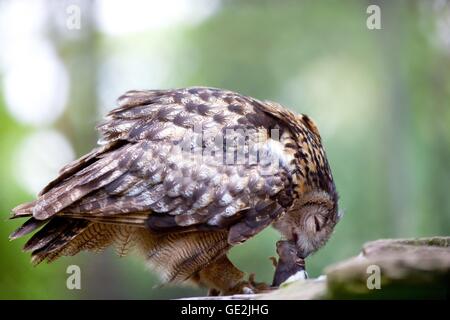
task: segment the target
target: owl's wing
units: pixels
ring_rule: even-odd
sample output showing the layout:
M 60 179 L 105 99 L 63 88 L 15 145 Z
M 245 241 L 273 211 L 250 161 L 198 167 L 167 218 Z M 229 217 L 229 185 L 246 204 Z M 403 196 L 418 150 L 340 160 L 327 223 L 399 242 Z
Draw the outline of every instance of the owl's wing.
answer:
M 244 241 L 263 229 L 279 216 L 292 201 L 291 178 L 294 154 L 284 147 L 289 144 L 289 131 L 280 119 L 262 110 L 258 101 L 228 91 L 206 88 L 191 88 L 171 91 L 132 91 L 119 98 L 119 107 L 109 113 L 107 121 L 99 126 L 103 139 L 103 146 L 64 168 L 58 177 L 43 190 L 37 200 L 14 209 L 14 216 L 32 215 L 29 225 L 33 226 L 53 216 L 68 216 L 111 223 L 141 225 L 157 231 L 182 231 L 196 229 L 205 230 L 229 228 L 229 242 L 233 244 Z

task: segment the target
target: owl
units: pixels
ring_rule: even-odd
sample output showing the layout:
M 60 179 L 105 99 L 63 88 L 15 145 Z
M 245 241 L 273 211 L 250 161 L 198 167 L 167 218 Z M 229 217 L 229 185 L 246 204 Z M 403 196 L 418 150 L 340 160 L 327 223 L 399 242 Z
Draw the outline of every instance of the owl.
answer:
M 118 99 L 116 108 L 108 113 L 106 120 L 97 127 L 101 135 L 98 147 L 60 170 L 59 176 L 48 184 L 34 201 L 20 205 L 13 209 L 12 219 L 27 218 L 26 222 L 9 237 L 14 239 L 36 231 L 23 248 L 32 254 L 32 263 L 50 262 L 62 256 L 72 256 L 83 250 L 100 251 L 113 245 L 120 257 L 134 251 L 143 256 L 148 265 L 167 282 L 187 282 L 208 288 L 214 294 L 230 294 L 263 290 L 264 285 L 249 278 L 228 259 L 227 254 L 232 247 L 243 243 L 271 225 L 279 231 L 282 239 L 295 248 L 296 258 L 303 259 L 320 248 L 329 238 L 340 217 L 338 213 L 338 197 L 332 175 L 317 127 L 308 116 L 295 114 L 276 102 L 262 101 L 227 90 L 204 87 L 181 88 L 183 89 L 161 90 L 129 91 Z M 290 275 L 283 271 L 283 278 Z

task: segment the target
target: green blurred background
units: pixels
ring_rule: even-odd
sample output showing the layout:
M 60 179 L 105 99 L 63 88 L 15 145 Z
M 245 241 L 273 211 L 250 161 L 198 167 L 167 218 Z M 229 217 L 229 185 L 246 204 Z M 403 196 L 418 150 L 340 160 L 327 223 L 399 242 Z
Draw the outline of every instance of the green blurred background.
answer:
M 121 298 L 135 299 L 168 298 L 205 294 L 204 290 L 186 287 L 157 286 L 158 280 L 138 257 L 117 258 L 111 249 L 102 254 L 84 253 L 75 257 L 65 257 L 50 265 L 30 266 L 29 255 L 20 250 L 26 239 L 9 242 L 7 237 L 21 221 L 7 221 L 11 208 L 34 197 L 64 164 L 90 150 L 98 138 L 94 126 L 115 103 L 115 99 L 126 90 L 184 87 L 198 85 L 227 88 L 262 99 L 277 101 L 296 111 L 310 115 L 319 126 L 340 196 L 340 206 L 346 213 L 328 244 L 307 261 L 310 276 L 317 277 L 327 265 L 358 253 L 364 241 L 381 238 L 449 235 L 450 226 L 450 4 L 445 1 L 227 1 L 223 0 L 117 1 L 0 1 L 0 215 L 0 298 L 36 299 Z M 270 281 L 274 270 L 267 257 L 274 255 L 274 245 L 279 237 L 274 230 L 269 229 L 247 243 L 232 250 L 231 259 L 246 272 L 256 272 L 257 280 Z M 82 290 L 67 290 L 66 285 L 66 267 L 73 264 L 80 265 L 82 274 Z M 366 9 L 371 3 L 381 7 L 381 30 L 368 30 Z M 76 20 L 78 12 L 81 18 L 79 29 Z

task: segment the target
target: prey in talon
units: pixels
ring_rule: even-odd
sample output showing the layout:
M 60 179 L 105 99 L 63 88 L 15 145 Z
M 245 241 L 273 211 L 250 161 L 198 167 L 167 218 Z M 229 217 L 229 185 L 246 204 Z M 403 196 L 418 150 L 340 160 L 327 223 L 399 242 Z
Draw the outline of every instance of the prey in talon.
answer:
M 277 241 L 277 254 L 279 255 L 279 259 L 276 264 L 276 268 L 272 284 L 273 287 L 277 287 L 284 282 L 288 280 L 293 280 L 303 278 L 304 280 L 307 276 L 305 269 L 305 262 L 303 258 L 299 256 L 299 252 L 295 243 L 290 241 Z

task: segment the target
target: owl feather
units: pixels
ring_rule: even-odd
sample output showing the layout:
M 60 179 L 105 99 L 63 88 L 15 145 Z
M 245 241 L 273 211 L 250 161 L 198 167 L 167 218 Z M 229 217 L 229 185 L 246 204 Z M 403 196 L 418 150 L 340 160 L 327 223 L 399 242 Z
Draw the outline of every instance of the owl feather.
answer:
M 31 251 L 34 264 L 46 260 L 50 262 L 63 255 L 73 255 L 83 250 L 99 251 L 111 245 L 115 246 L 119 255 L 124 255 L 134 248 L 145 256 L 151 266 L 169 281 L 183 281 L 197 277 L 205 267 L 222 257 L 232 246 L 244 242 L 272 224 L 276 224 L 286 238 L 295 237 L 287 231 L 286 220 L 293 224 L 301 223 L 291 217 L 293 212 L 299 212 L 308 205 L 327 208 L 329 214 L 323 223 L 337 221 L 337 194 L 317 127 L 308 116 L 294 114 L 277 103 L 259 100 L 226 90 L 200 87 L 168 90 L 129 91 L 118 99 L 118 107 L 108 113 L 105 121 L 97 127 L 102 136 L 100 146 L 62 169 L 57 177 L 42 190 L 36 200 L 14 208 L 12 218 L 28 217 L 27 221 L 11 235 L 11 240 L 38 230 L 25 245 L 25 250 Z

